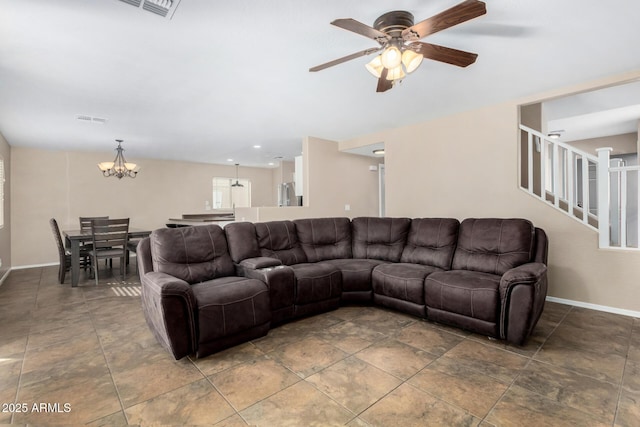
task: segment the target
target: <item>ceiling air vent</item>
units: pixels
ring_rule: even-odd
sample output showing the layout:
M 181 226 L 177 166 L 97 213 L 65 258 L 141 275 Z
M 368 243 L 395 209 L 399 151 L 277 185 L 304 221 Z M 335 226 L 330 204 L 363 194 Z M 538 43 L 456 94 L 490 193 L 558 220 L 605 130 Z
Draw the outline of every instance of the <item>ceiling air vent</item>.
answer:
M 172 0 L 145 0 L 143 5 L 143 9 L 161 16 L 165 17 L 169 11 L 172 5 Z
M 128 4 L 132 5 L 136 7 L 139 7 L 141 3 L 142 0 L 119 0 L 121 1 Z
M 181 0 L 118 0 L 120 1 L 140 8 L 144 10 L 166 18 L 171 19 L 177 7 Z
M 98 117 L 94 117 L 86 115 L 76 115 L 76 119 L 82 122 L 100 124 L 104 124 L 108 121 L 107 120 L 106 118 Z

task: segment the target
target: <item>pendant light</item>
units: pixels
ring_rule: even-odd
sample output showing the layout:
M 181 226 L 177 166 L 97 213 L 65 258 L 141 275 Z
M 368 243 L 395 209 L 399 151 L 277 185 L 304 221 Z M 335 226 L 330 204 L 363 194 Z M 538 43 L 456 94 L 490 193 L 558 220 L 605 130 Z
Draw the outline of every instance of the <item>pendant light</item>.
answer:
M 117 154 L 113 162 L 102 162 L 97 165 L 102 172 L 104 177 L 109 177 L 113 176 L 119 179 L 126 177 L 135 178 L 138 172 L 138 166 L 134 163 L 127 162 L 124 157 L 123 153 L 124 149 L 120 146 L 123 140 L 118 139 L 115 141 L 119 144 L 116 149 Z
M 230 186 L 233 187 L 244 187 L 244 185 L 239 183 L 238 173 L 238 169 L 239 165 L 238 163 L 235 164 L 236 168 L 236 182 Z

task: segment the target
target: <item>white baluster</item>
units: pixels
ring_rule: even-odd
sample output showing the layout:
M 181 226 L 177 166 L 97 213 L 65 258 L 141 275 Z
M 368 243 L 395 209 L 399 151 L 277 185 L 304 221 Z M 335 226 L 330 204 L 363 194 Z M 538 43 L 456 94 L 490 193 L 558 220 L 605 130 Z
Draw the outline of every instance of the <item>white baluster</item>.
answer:
M 610 248 L 610 176 L 609 167 L 611 147 L 605 147 L 596 149 L 598 154 L 597 175 L 598 218 L 599 238 L 599 248 Z

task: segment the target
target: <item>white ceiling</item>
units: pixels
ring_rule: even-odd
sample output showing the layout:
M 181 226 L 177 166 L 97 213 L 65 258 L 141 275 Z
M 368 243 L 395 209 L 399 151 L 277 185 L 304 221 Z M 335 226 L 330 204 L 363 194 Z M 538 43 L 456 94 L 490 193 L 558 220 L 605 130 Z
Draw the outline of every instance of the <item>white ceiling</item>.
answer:
M 631 133 L 637 133 L 640 126 L 640 82 L 633 82 L 586 92 L 543 102 L 543 114 L 547 121 L 547 132 L 559 131 L 562 141 L 568 142 Z
M 488 14 L 429 37 L 427 41 L 480 54 L 476 63 L 465 69 L 427 60 L 399 86 L 385 93 L 375 93 L 376 81 L 364 68 L 367 58 L 360 58 L 314 74 L 307 68 L 377 45 L 372 41 L 329 24 L 333 19 L 350 17 L 369 25 L 381 14 L 391 10 L 408 10 L 420 21 L 454 5 L 462 0 L 383 0 L 355 1 L 333 0 L 235 0 L 231 1 L 181 0 L 171 19 L 165 19 L 116 0 L 0 0 L 0 131 L 12 146 L 73 150 L 112 151 L 117 139 L 124 139 L 127 159 L 148 158 L 176 159 L 215 163 L 236 163 L 265 167 L 276 157 L 290 159 L 300 153 L 302 138 L 309 135 L 338 141 L 387 128 L 404 125 L 613 74 L 639 69 L 640 3 L 636 0 L 606 2 L 599 0 L 486 0 Z M 107 119 L 105 124 L 77 121 L 78 114 Z

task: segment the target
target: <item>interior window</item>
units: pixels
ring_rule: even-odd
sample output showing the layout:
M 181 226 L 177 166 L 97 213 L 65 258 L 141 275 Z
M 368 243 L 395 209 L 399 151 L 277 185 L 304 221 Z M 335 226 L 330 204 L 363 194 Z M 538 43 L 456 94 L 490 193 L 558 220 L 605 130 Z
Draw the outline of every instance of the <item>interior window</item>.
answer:
M 240 179 L 221 177 L 213 177 L 212 209 L 228 209 L 236 207 L 251 207 L 251 182 L 247 179 Z M 242 186 L 237 186 L 236 183 L 240 185 Z

